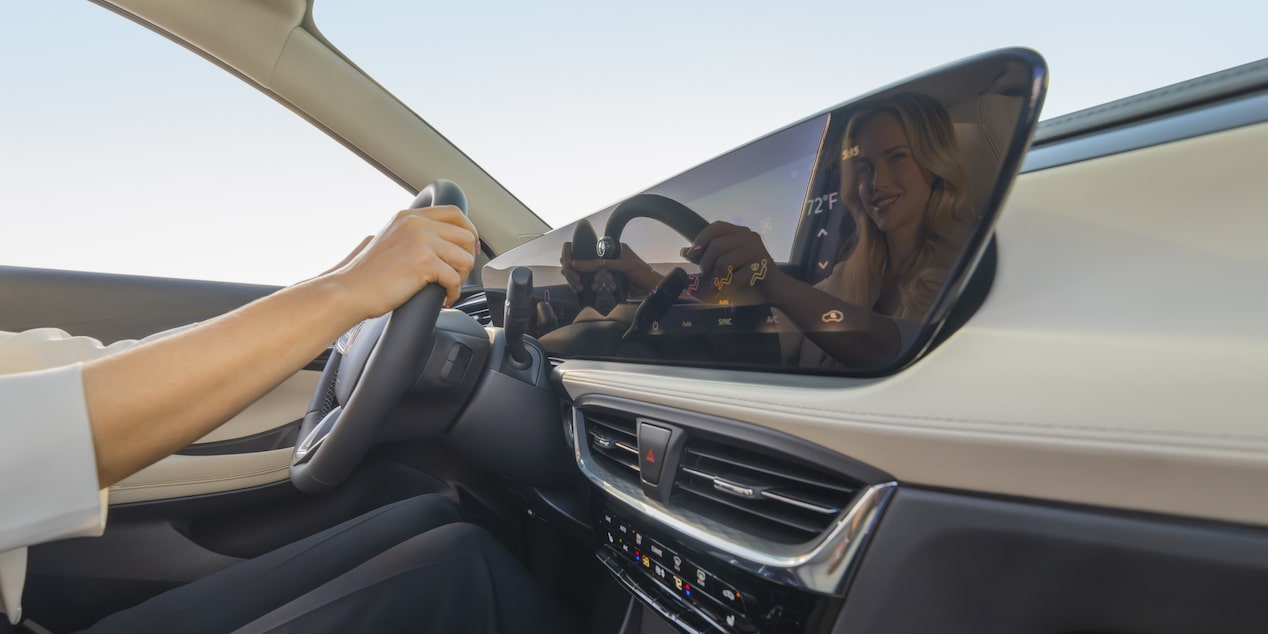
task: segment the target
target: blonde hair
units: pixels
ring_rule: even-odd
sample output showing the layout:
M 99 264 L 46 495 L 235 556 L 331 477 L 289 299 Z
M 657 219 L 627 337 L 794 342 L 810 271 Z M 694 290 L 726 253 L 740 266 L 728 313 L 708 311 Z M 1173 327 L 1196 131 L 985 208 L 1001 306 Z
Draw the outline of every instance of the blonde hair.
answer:
M 855 172 L 847 163 L 856 153 L 858 134 L 869 120 L 887 112 L 898 120 L 906 134 L 913 159 L 931 178 L 931 195 L 925 207 L 921 242 L 912 258 L 896 273 L 901 305 L 891 316 L 908 319 L 922 319 L 928 312 L 946 280 L 949 270 L 960 250 L 972 224 L 968 170 L 956 142 L 954 128 L 945 107 L 929 96 L 913 93 L 901 93 L 855 114 L 847 125 L 843 144 L 842 197 L 855 222 L 856 233 L 843 247 L 844 301 L 870 309 L 874 307 L 879 299 L 888 262 L 888 245 L 884 235 L 865 211 L 864 202 L 859 197 Z

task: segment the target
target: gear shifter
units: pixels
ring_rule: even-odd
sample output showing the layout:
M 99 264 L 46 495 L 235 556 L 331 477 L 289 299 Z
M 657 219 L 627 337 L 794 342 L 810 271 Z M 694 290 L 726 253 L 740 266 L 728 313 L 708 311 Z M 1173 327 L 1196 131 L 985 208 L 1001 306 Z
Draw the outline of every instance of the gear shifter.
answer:
M 520 266 L 512 271 L 508 282 L 504 326 L 507 349 L 513 365 L 522 370 L 530 365 L 532 358 L 525 346 L 524 337 L 531 320 L 533 311 L 532 297 L 533 291 L 531 268 Z

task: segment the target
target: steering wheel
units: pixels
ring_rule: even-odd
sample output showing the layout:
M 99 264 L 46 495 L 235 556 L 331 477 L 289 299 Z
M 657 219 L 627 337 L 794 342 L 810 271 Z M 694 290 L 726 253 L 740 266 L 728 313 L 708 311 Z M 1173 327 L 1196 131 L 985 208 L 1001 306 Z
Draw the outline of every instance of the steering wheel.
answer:
M 289 469 L 291 481 L 301 490 L 310 493 L 327 492 L 343 482 L 362 459 L 378 435 L 386 416 L 420 375 L 433 345 L 435 325 L 446 294 L 442 286 L 433 283 L 428 285 L 392 312 L 360 323 L 340 338 L 322 374 L 301 426 Z M 467 213 L 466 196 L 457 183 L 439 179 L 419 192 L 410 209 L 450 204 Z
M 607 220 L 603 236 L 597 240 L 596 250 L 599 257 L 605 259 L 618 259 L 620 254 L 620 240 L 624 227 L 633 219 L 643 217 L 654 219 L 670 227 L 691 242 L 709 223 L 696 212 L 674 199 L 655 194 L 641 194 L 632 197 L 618 205 Z

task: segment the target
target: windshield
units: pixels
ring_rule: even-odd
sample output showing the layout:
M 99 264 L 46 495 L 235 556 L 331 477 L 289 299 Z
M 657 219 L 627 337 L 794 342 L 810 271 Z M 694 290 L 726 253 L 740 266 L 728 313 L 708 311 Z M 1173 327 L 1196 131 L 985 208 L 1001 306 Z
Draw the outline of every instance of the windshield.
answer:
M 1263 58 L 1262 24 L 1268 23 L 1268 5 L 1231 0 L 1179 3 L 1068 2 L 1019 11 L 1015 2 L 863 3 L 832 2 L 728 3 L 420 3 L 401 0 L 366 0 L 359 2 L 316 2 L 315 21 L 327 38 L 477 162 L 552 226 L 558 227 L 611 204 L 759 136 L 855 96 L 956 59 L 1000 47 L 1023 45 L 1045 55 L 1053 72 L 1043 119 Z

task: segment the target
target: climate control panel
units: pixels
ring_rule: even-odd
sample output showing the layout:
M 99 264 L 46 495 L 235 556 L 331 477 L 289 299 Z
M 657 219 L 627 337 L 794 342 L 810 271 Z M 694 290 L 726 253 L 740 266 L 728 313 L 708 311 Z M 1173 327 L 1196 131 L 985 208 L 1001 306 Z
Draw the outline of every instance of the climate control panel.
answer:
M 760 579 L 756 576 L 732 568 L 723 560 L 687 546 L 666 532 L 651 528 L 627 515 L 602 506 L 595 523 L 601 545 L 598 556 L 622 585 L 659 614 L 685 632 L 802 632 L 807 630 L 810 615 L 818 603 L 832 600 Z

